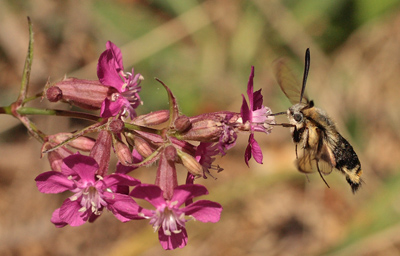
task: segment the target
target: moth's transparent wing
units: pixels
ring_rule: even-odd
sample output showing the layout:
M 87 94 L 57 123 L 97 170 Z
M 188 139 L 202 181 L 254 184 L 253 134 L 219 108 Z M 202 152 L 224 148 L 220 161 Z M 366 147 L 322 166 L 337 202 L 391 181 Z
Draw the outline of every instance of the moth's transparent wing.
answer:
M 281 89 L 293 105 L 299 103 L 301 95 L 302 85 L 296 78 L 291 70 L 288 65 L 289 61 L 285 58 L 280 58 L 273 63 L 273 68 L 276 79 Z M 301 103 L 307 103 L 308 101 L 307 97 L 304 94 Z
M 320 147 L 320 151 L 318 155 L 319 165 L 320 172 L 326 175 L 330 174 L 335 167 L 336 163 L 336 161 L 333 153 L 328 143 L 324 138 L 323 143 Z
M 296 161 L 295 163 L 298 170 L 303 173 L 309 173 L 313 172 L 317 170 L 316 168 L 315 155 L 312 150 L 306 149 L 302 149 L 299 157 Z

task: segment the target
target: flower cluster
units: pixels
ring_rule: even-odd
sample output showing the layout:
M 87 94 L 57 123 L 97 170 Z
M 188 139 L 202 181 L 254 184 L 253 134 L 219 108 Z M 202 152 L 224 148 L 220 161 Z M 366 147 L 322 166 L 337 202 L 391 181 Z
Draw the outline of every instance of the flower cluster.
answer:
M 62 101 L 86 110 L 100 110 L 99 115 L 93 125 L 73 133 L 61 133 L 47 136 L 43 145 L 42 152 L 47 154 L 52 169 L 37 176 L 36 181 L 39 191 L 45 193 L 58 193 L 70 191 L 70 195 L 59 208 L 55 210 L 51 219 L 56 227 L 76 226 L 95 221 L 106 208 L 120 221 L 141 220 L 147 219 L 158 235 L 161 244 L 164 249 L 183 248 L 187 243 L 188 236 L 185 227 L 187 220 L 197 220 L 204 222 L 219 222 L 222 206 L 216 202 L 205 200 L 193 200 L 197 197 L 209 194 L 204 186 L 195 183 L 196 179 L 211 177 L 223 169 L 214 163 L 217 156 L 226 154 L 228 150 L 234 147 L 239 133 L 250 133 L 244 157 L 247 166 L 252 156 L 257 163 L 262 163 L 263 155 L 260 147 L 255 138 L 255 132 L 269 133 L 274 120 L 270 109 L 264 106 L 261 90 L 253 91 L 254 66 L 252 67 L 247 87 L 248 102 L 243 95 L 243 103 L 239 113 L 224 111 L 203 114 L 191 117 L 182 115 L 174 95 L 164 83 L 158 80 L 166 90 L 169 101 L 169 109 L 138 115 L 136 110 L 142 103 L 139 95 L 141 88 L 142 75 L 124 71 L 121 51 L 114 43 L 107 42 L 106 49 L 100 56 L 97 68 L 98 80 L 87 80 L 72 78 L 67 78 L 48 87 L 45 92 L 46 98 L 52 102 Z M 157 162 L 157 170 L 154 184 L 145 184 L 131 176 L 136 168 L 146 166 Z M 185 184 L 178 184 L 177 165 L 183 165 L 187 171 Z M 110 158 L 113 151 L 119 160 L 114 168 L 110 167 Z M 139 205 L 140 199 L 148 201 L 154 208 L 146 209 Z M 97 133 L 96 140 L 86 136 L 90 133 Z

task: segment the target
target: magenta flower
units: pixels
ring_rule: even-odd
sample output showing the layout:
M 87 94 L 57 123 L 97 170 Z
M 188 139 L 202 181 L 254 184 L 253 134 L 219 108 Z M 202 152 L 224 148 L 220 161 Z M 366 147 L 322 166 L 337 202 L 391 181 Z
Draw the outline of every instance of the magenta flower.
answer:
M 132 117 L 133 119 L 136 115 L 135 109 L 141 104 L 139 93 L 142 88 L 138 86 L 143 78 L 140 74 L 134 75 L 134 69 L 132 69 L 132 73 L 127 73 L 123 72 L 124 67 L 123 64 L 121 51 L 116 45 L 109 41 L 105 44 L 107 49 L 100 55 L 97 68 L 97 74 L 100 81 L 105 86 L 111 87 L 116 90 L 108 97 L 103 101 L 101 108 L 101 117 L 110 117 L 119 115 Z
M 129 176 L 122 174 L 113 174 L 102 177 L 95 174 L 99 167 L 96 161 L 91 157 L 77 153 L 65 158 L 61 168 L 61 172 L 51 171 L 43 173 L 37 176 L 35 180 L 39 191 L 43 193 L 60 193 L 69 190 L 74 194 L 65 200 L 60 208 L 56 209 L 53 214 L 51 221 L 58 227 L 62 227 L 68 224 L 72 226 L 78 226 L 83 224 L 87 221 L 92 222 L 102 213 L 103 208 L 110 210 L 120 221 L 125 222 L 129 220 L 123 216 L 128 209 L 131 215 L 140 208 L 133 199 L 126 194 L 115 193 L 118 186 L 134 186 L 141 182 Z
M 219 172 L 223 170 L 223 169 L 218 166 L 212 165 L 212 164 L 215 160 L 215 156 L 219 154 L 220 152 L 218 143 L 201 142 L 197 147 L 196 150 L 195 157 L 198 162 L 202 165 L 203 171 L 203 177 L 206 178 L 206 174 L 210 175 L 212 177 L 210 173 L 210 169 L 215 169 Z
M 163 248 L 167 250 L 178 248 L 183 248 L 187 243 L 188 236 L 185 228 L 185 224 L 188 220 L 192 219 L 204 222 L 219 222 L 222 206 L 218 203 L 206 200 L 200 200 L 184 207 L 180 208 L 184 202 L 195 197 L 208 194 L 207 189 L 201 185 L 188 184 L 179 186 L 174 189 L 174 194 L 170 200 L 164 199 L 162 190 L 157 185 L 142 184 L 135 187 L 130 194 L 135 198 L 143 199 L 151 203 L 157 209 L 151 210 L 141 208 L 138 215 L 149 220 L 155 231 L 158 231 L 159 240 Z M 132 216 L 136 218 L 136 212 Z
M 269 134 L 272 128 L 270 125 L 274 123 L 274 118 L 271 114 L 270 108 L 263 106 L 263 97 L 261 93 L 261 89 L 253 93 L 253 90 L 254 66 L 252 66 L 247 88 L 247 93 L 249 100 L 250 106 L 248 105 L 244 95 L 242 93 L 243 101 L 241 108 L 241 116 L 243 120 L 243 124 L 246 125 L 246 123 L 250 126 L 249 129 L 251 133 L 249 137 L 249 142 L 245 152 L 245 161 L 247 165 L 252 156 L 253 155 L 256 162 L 262 164 L 263 156 L 260 146 L 254 138 L 254 131 L 263 132 Z
M 230 112 L 226 113 L 225 118 L 221 123 L 221 127 L 223 130 L 223 132 L 219 139 L 218 148 L 221 154 L 221 155 L 225 155 L 227 150 L 228 150 L 235 146 L 237 137 L 237 134 L 234 128 L 230 122 L 230 121 L 233 117 L 233 120 L 235 115 L 234 113 L 228 113 Z

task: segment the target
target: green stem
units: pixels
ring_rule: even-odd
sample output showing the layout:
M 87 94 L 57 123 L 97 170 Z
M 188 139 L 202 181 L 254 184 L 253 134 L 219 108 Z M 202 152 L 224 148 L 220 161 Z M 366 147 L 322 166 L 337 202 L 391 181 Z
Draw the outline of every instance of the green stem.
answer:
M 21 115 L 44 115 L 63 116 L 75 118 L 84 119 L 97 122 L 100 122 L 104 119 L 94 115 L 90 114 L 81 112 L 69 111 L 65 110 L 49 109 L 40 109 L 29 107 L 21 107 L 17 109 L 17 113 Z
M 29 102 L 42 97 L 43 96 L 43 92 L 40 92 L 33 96 L 25 98 L 22 103 L 22 105 L 23 105 Z
M 11 106 L 6 106 L 8 107 L 0 107 L 0 114 L 4 114 L 13 115 L 13 114 L 11 110 Z
M 161 130 L 159 130 L 147 127 L 141 126 L 136 125 L 128 123 L 124 123 L 124 125 L 125 129 L 129 131 L 130 130 L 141 131 L 149 133 L 156 134 L 160 135 L 161 134 Z

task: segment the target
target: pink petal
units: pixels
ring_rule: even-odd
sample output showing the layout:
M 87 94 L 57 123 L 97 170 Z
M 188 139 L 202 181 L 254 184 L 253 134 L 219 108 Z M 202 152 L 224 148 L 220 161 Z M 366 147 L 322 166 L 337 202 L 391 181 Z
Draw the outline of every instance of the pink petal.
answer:
M 101 109 L 100 115 L 105 118 L 110 117 L 116 116 L 120 113 L 121 109 L 125 106 L 127 100 L 122 96 L 120 98 L 115 101 L 110 101 L 109 99 L 105 99 L 102 104 Z
M 118 65 L 114 56 L 112 50 L 105 50 L 100 56 L 98 61 L 97 72 L 97 73 L 99 80 L 103 85 L 112 87 L 116 89 L 117 89 L 120 93 L 123 85 L 123 83 L 122 79 L 117 71 L 116 66 L 117 65 Z
M 143 219 L 143 217 L 139 217 L 138 215 L 140 208 L 138 204 L 129 196 L 116 193 L 110 193 L 110 196 L 112 196 L 112 199 L 106 199 L 106 200 L 108 204 L 107 209 L 111 211 L 117 219 L 118 219 L 123 222 L 126 222 L 130 220 L 139 219 Z
M 173 233 L 169 236 L 165 235 L 162 228 L 160 228 L 158 232 L 159 240 L 162 247 L 166 250 L 172 250 L 178 248 L 182 248 L 186 246 L 188 238 L 187 233 L 185 227 L 184 229 L 183 227 L 181 232 L 177 234 Z
M 163 197 L 163 191 L 158 186 L 150 184 L 141 184 L 137 186 L 131 191 L 130 196 L 141 199 L 143 199 L 149 202 L 154 206 L 157 207 L 162 205 L 165 204 L 165 200 Z
M 63 160 L 62 169 L 63 173 L 76 173 L 82 180 L 95 182 L 95 174 L 99 167 L 96 161 L 91 157 L 83 155 L 82 155 L 78 153 L 67 157 Z
M 253 106 L 252 111 L 256 110 L 261 108 L 263 103 L 263 97 L 261 93 L 261 89 L 253 93 Z
M 241 111 L 241 115 L 243 124 L 250 120 L 251 120 L 251 113 L 246 100 L 244 95 L 242 94 L 243 101 L 242 102 Z
M 185 215 L 189 215 L 193 216 L 196 220 L 198 220 L 202 222 L 210 222 L 214 223 L 219 221 L 222 210 L 222 206 L 218 203 L 206 200 L 200 200 L 193 203 L 182 209 L 185 213 Z
M 87 220 L 89 216 L 88 211 L 83 212 L 79 212 L 79 210 L 82 206 L 80 204 L 78 200 L 76 201 L 71 201 L 69 198 L 65 200 L 60 208 L 59 215 L 61 220 L 67 223 L 71 226 L 79 226 L 85 223 Z
M 66 176 L 59 172 L 53 171 L 49 171 L 51 172 L 46 172 L 41 174 L 36 177 L 35 181 L 39 191 L 43 193 L 60 193 L 65 191 L 70 190 L 74 187 L 74 183 L 73 181 L 68 179 Z
M 262 151 L 259 145 L 255 139 L 254 138 L 254 134 L 251 134 L 249 140 L 250 145 L 251 143 L 251 151 L 256 162 L 260 164 L 262 164 L 263 156 Z
M 251 149 L 251 144 L 249 143 L 246 148 L 244 158 L 245 156 L 245 162 L 248 167 L 249 165 L 249 160 L 250 160 L 252 156 Z
M 249 166 L 248 161 L 251 159 L 252 155 L 253 155 L 256 162 L 260 164 L 262 164 L 263 156 L 262 151 L 259 145 L 255 139 L 254 140 L 254 135 L 252 132 L 249 137 L 248 144 L 248 145 L 245 152 L 245 161 L 248 166 Z
M 109 40 L 106 44 L 106 48 L 112 51 L 113 55 L 114 55 L 117 72 L 118 72 L 124 69 L 122 58 L 122 54 L 120 48 L 118 48 L 115 44 L 110 41 Z
M 87 221 L 90 223 L 92 223 L 100 217 L 102 215 L 91 214 L 88 219 Z
M 171 202 L 173 202 L 177 201 L 176 207 L 177 206 L 178 207 L 183 204 L 186 200 L 192 199 L 192 198 L 208 194 L 207 188 L 203 186 L 198 184 L 184 184 L 186 185 L 181 185 L 175 188 L 174 191 L 173 197 L 171 198 Z
M 51 222 L 58 228 L 64 227 L 65 226 L 69 224 L 67 223 L 62 220 L 61 221 L 60 214 L 60 208 L 59 208 L 55 210 L 52 215 Z
M 116 173 L 119 173 L 126 174 L 138 168 L 139 167 L 131 166 L 126 166 L 122 164 L 119 162 L 118 161 L 116 168 Z
M 249 100 L 250 105 L 250 109 L 253 110 L 253 86 L 254 70 L 254 66 L 251 67 L 251 72 L 249 78 L 247 88 L 247 93 Z
M 115 173 L 115 174 L 108 175 L 104 177 L 103 181 L 104 181 L 106 187 L 111 187 L 115 185 L 119 185 L 134 186 L 140 184 L 140 181 L 128 175 Z

